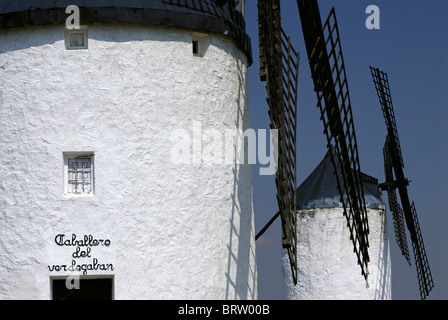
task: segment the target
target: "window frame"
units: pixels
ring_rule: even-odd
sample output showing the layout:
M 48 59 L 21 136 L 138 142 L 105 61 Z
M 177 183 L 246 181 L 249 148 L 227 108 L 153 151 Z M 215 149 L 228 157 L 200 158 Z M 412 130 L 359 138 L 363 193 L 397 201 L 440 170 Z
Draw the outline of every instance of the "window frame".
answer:
M 65 27 L 64 30 L 64 37 L 65 49 L 68 50 L 87 50 L 88 48 L 88 30 L 87 26 L 80 26 L 80 28 L 78 29 L 74 29 L 70 30 Z M 79 34 L 77 33 L 82 33 L 84 38 L 84 45 L 82 46 L 71 46 L 71 38 L 70 36 L 74 34 Z
M 63 152 L 63 197 L 93 197 L 95 194 L 95 162 L 94 160 L 95 156 L 95 152 Z M 69 160 L 76 158 L 90 158 L 90 191 L 87 193 L 77 193 L 69 192 Z

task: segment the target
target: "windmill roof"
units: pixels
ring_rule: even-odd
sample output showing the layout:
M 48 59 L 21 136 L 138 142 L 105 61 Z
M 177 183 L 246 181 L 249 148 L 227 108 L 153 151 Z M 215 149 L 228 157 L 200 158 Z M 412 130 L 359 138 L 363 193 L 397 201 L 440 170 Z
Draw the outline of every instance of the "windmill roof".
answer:
M 321 208 L 335 208 L 342 207 L 342 203 L 340 201 L 340 195 L 338 190 L 336 177 L 334 173 L 334 168 L 332 164 L 330 152 L 327 152 L 326 156 L 316 168 L 300 186 L 297 190 L 297 209 L 301 210 Z M 381 209 L 385 209 L 385 204 L 382 199 L 382 195 L 378 185 L 378 180 L 370 176 L 361 173 L 361 178 L 363 187 L 366 205 L 367 208 Z
M 223 34 L 233 38 L 241 49 L 247 55 L 249 63 L 252 63 L 251 48 L 251 41 L 245 30 L 245 21 L 243 15 L 231 5 L 232 1 L 194 0 L 99 0 L 1 0 L 0 5 L 0 30 L 5 29 L 45 25 L 64 24 L 69 16 L 66 12 L 66 8 L 70 5 L 75 5 L 79 7 L 81 24 L 106 23 L 128 23 L 177 27 Z

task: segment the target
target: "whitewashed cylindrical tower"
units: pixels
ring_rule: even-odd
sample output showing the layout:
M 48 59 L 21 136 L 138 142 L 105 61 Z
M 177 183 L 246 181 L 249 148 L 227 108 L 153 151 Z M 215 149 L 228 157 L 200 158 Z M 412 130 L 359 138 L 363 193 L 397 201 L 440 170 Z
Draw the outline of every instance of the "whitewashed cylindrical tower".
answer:
M 220 141 L 229 132 L 241 132 L 249 127 L 247 69 L 251 62 L 250 40 L 245 31 L 242 2 L 226 1 L 53 1 L 5 1 L 0 9 L 0 299 L 65 299 L 82 297 L 125 299 L 257 299 L 251 167 L 237 162 Z M 78 7 L 80 26 L 76 28 Z
M 370 261 L 368 265 L 368 287 L 359 267 L 344 215 L 333 167 L 328 153 L 320 164 L 298 189 L 297 194 L 298 200 L 297 223 L 298 281 L 297 286 L 293 284 L 287 253 L 283 252 L 282 265 L 283 287 L 286 298 L 292 300 L 391 300 L 391 265 L 385 208 L 377 182 L 374 178 L 366 177 L 363 182 L 369 225 L 369 253 Z

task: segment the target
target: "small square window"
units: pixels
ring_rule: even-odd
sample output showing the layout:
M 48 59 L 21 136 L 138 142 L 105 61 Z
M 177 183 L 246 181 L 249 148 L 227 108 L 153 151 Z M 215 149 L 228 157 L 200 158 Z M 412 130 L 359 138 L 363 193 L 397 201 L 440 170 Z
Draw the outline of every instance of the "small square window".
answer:
M 93 153 L 64 153 L 64 195 L 72 195 L 76 196 L 89 195 L 93 195 L 94 189 L 94 161 Z
M 86 26 L 81 26 L 80 29 L 75 29 L 71 30 L 65 29 L 65 45 L 67 50 L 75 50 L 88 49 L 88 31 Z

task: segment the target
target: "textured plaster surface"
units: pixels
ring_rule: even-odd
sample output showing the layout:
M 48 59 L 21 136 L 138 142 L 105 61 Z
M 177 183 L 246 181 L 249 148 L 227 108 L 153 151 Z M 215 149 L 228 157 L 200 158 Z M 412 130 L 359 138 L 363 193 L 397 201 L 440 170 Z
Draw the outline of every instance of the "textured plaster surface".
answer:
M 368 209 L 368 215 L 370 232 L 369 237 L 369 251 L 370 261 L 368 265 L 369 273 L 368 282 L 370 287 L 366 289 L 366 282 L 361 273 L 350 237 L 349 230 L 346 226 L 346 221 L 341 208 L 327 208 L 323 209 L 304 210 L 298 211 L 297 239 L 298 243 L 298 283 L 295 287 L 291 276 L 289 261 L 286 251 L 283 252 L 282 272 L 284 281 L 283 287 L 286 298 L 292 300 L 391 300 L 391 264 L 389 246 L 389 241 L 387 236 L 385 210 Z
M 43 27 L 0 32 L 0 299 L 51 299 L 50 277 L 68 275 L 73 273 L 49 271 L 48 265 L 90 264 L 93 257 L 103 264 L 113 264 L 113 270 L 91 270 L 88 275 L 109 275 L 114 277 L 114 295 L 116 299 L 256 299 L 257 295 L 251 172 L 250 166 L 228 163 L 173 164 L 170 157 L 174 144 L 172 132 L 179 129 L 190 131 L 194 121 L 199 121 L 204 129 L 229 130 L 246 130 L 249 125 L 246 58 L 227 38 L 211 34 L 203 57 L 193 56 L 191 47 L 192 33 L 184 30 L 123 25 L 89 25 L 89 50 L 65 51 L 63 26 Z M 95 194 L 91 197 L 63 197 L 63 152 L 93 152 L 95 165 Z M 54 241 L 57 234 L 64 234 L 69 238 L 75 233 L 79 240 L 86 235 L 110 240 L 110 246 L 91 247 L 90 257 L 73 258 L 76 247 L 58 246 Z

